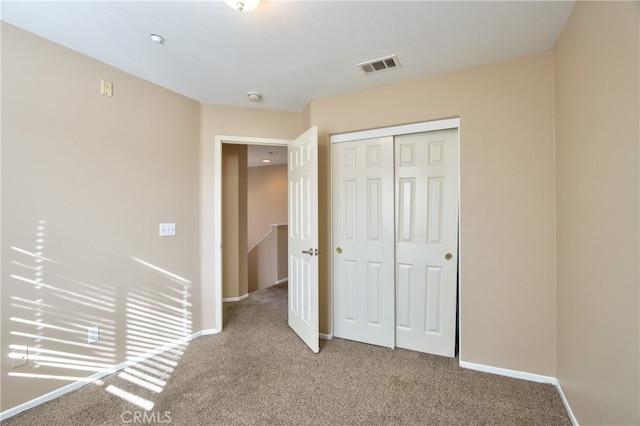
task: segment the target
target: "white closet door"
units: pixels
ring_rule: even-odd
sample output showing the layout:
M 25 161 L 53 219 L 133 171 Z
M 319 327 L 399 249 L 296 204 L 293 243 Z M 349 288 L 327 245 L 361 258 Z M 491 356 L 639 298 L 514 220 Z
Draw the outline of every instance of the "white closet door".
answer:
M 458 129 L 454 129 L 398 136 L 395 138 L 396 236 L 396 346 L 403 348 L 452 357 L 455 351 L 457 278 L 458 216 Z
M 333 258 L 334 312 L 334 336 L 392 348 L 395 342 L 394 285 L 394 239 L 393 148 L 393 137 L 338 143 L 332 145 Z

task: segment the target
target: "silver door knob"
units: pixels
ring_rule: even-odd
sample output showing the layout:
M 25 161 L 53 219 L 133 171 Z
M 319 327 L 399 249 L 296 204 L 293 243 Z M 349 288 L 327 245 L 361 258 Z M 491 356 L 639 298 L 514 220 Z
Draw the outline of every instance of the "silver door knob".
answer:
M 343 250 L 342 249 L 341 247 L 337 247 L 336 250 L 336 252 L 337 254 L 341 254 Z
M 313 249 L 311 248 L 308 250 L 303 250 L 302 253 L 305 254 L 313 255 L 314 253 Z
M 451 260 L 453 256 L 451 253 L 446 253 L 444 257 L 445 257 L 446 260 Z

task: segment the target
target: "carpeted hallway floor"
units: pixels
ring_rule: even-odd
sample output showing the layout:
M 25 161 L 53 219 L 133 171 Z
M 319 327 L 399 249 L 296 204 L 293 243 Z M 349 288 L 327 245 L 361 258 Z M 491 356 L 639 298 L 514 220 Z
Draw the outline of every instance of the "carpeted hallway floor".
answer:
M 221 334 L 201 337 L 169 354 L 149 360 L 144 365 L 147 376 L 156 376 L 156 388 L 148 389 L 124 380 L 115 374 L 2 422 L 2 426 L 29 425 L 167 424 L 174 425 L 543 425 L 571 425 L 556 389 L 551 385 L 533 383 L 460 368 L 456 360 L 399 349 L 392 350 L 339 339 L 321 342 L 321 352 L 313 355 L 287 326 L 287 284 L 258 291 L 243 301 L 225 304 L 225 328 Z M 146 410 L 126 400 L 136 398 L 154 404 Z M 120 396 L 113 394 L 114 388 L 119 390 Z

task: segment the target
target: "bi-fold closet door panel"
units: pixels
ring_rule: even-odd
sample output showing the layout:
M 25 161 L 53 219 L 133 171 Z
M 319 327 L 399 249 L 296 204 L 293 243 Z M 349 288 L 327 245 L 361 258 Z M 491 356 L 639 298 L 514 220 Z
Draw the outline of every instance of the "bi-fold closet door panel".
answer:
M 458 201 L 458 144 L 457 129 L 451 129 L 364 140 L 337 143 L 332 146 L 334 273 L 334 336 L 389 347 L 398 347 L 447 356 L 454 356 L 455 340 L 457 283 Z

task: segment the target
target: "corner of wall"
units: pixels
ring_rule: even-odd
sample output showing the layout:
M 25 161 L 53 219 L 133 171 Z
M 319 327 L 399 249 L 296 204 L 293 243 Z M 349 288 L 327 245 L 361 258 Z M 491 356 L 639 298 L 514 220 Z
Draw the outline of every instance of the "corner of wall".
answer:
M 311 127 L 311 110 L 313 101 L 312 101 L 307 104 L 302 113 L 302 131 L 304 131 L 309 128 Z

